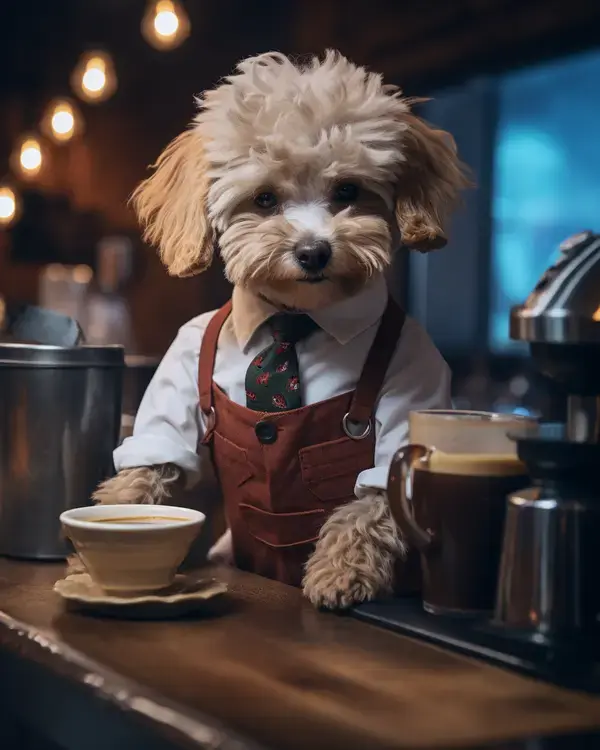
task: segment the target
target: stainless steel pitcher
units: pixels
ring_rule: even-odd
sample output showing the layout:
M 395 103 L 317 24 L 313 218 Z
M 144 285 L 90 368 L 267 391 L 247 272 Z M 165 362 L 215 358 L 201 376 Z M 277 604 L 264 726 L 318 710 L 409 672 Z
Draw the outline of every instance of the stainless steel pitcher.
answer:
M 124 360 L 123 347 L 87 346 L 68 348 L 32 345 L 0 344 L 0 554 L 29 559 L 63 559 L 68 550 L 60 532 L 59 515 L 63 510 L 88 504 L 94 487 L 113 472 L 112 453 L 119 438 Z
M 568 440 L 566 426 L 547 423 L 515 435 L 519 458 L 527 464 L 533 486 L 509 495 L 494 620 L 498 625 L 533 636 L 537 639 L 577 639 L 588 633 L 597 633 L 600 622 L 600 588 L 597 583 L 600 566 L 600 547 L 597 539 L 600 526 L 600 505 L 598 467 L 600 463 L 600 444 Z

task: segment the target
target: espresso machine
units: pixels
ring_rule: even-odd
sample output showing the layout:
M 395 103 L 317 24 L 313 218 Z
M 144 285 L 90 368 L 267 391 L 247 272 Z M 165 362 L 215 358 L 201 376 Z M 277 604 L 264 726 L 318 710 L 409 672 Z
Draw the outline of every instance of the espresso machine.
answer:
M 494 613 L 478 619 L 437 617 L 424 613 L 420 601 L 400 598 L 364 604 L 353 611 L 359 619 L 566 686 L 600 694 L 600 234 L 585 231 L 562 242 L 558 260 L 545 271 L 526 300 L 511 311 L 510 332 L 512 339 L 527 343 L 535 366 L 547 378 L 564 418 L 559 422 L 541 421 L 512 436 L 516 443 L 518 455 L 528 468 L 531 485 L 508 496 L 502 553 Z
M 562 392 L 566 405 L 565 423 L 541 423 L 535 428 L 514 436 L 519 456 L 528 468 L 532 486 L 509 497 L 502 559 L 494 621 L 509 633 L 519 634 L 556 647 L 590 649 L 600 645 L 600 587 L 598 579 L 600 572 L 600 235 L 585 230 L 561 243 L 559 260 L 546 270 L 525 302 L 511 311 L 510 338 L 528 343 L 535 365 Z

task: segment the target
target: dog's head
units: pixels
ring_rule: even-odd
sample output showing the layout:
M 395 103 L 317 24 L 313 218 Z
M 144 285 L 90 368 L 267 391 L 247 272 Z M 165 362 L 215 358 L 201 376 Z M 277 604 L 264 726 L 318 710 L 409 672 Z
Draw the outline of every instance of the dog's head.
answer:
M 171 274 L 182 276 L 197 273 L 210 264 L 214 248 L 219 247 L 231 283 L 248 286 L 277 303 L 311 310 L 354 293 L 374 274 L 383 270 L 400 244 L 426 252 L 445 245 L 445 219 L 467 181 L 449 134 L 433 129 L 411 112 L 411 103 L 394 87 L 383 85 L 381 76 L 358 67 L 333 51 L 323 58 L 298 67 L 282 54 L 270 53 L 241 62 L 237 73 L 199 100 L 200 110 L 191 127 L 171 143 L 157 161 L 155 172 L 134 192 L 134 202 L 149 241 L 159 246 L 162 258 Z

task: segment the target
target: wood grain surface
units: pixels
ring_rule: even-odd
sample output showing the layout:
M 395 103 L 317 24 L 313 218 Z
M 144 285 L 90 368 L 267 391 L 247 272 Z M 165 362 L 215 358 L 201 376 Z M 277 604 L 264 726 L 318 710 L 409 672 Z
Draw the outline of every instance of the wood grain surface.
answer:
M 600 728 L 600 699 L 566 691 L 343 617 L 315 612 L 302 598 L 299 591 L 234 570 L 209 571 L 228 582 L 232 591 L 224 607 L 201 619 L 170 622 L 131 622 L 91 618 L 67 612 L 52 590 L 53 581 L 62 575 L 62 566 L 0 560 L 0 650 L 10 650 L 111 697 L 112 701 L 143 713 L 156 724 L 157 732 L 168 725 L 177 729 L 185 747 L 259 746 L 272 749 L 359 750 L 477 747 L 498 743 L 513 748 L 512 740 Z M 220 742 L 228 734 L 249 739 Z

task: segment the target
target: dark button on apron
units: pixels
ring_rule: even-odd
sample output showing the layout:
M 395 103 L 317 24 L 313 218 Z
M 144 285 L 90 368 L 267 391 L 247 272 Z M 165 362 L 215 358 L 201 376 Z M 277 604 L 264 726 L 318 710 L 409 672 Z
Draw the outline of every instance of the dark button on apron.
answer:
M 277 441 L 277 426 L 272 421 L 262 420 L 256 423 L 255 428 L 255 432 L 258 439 L 262 444 L 271 444 Z

